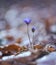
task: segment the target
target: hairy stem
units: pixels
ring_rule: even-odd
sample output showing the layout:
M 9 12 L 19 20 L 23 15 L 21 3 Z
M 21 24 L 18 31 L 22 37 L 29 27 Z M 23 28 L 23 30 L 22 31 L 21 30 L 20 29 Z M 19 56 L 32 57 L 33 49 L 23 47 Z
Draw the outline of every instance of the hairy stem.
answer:
M 31 42 L 29 32 L 29 28 L 27 24 L 27 32 L 29 40 L 29 46 L 31 49 Z
M 34 45 L 33 46 L 34 43 L 34 34 L 33 32 L 32 43 L 32 49 L 34 49 L 34 46 L 33 48 Z

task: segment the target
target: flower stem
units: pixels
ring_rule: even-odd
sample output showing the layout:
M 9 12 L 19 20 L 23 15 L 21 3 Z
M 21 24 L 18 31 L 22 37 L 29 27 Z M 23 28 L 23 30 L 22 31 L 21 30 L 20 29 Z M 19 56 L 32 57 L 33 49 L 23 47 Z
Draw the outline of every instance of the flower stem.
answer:
M 34 43 L 34 34 L 33 32 L 32 43 L 32 49 L 34 49 L 34 46 L 33 48 L 34 45 L 33 46 Z
M 29 40 L 29 46 L 31 49 L 31 42 L 29 32 L 29 26 L 27 24 L 27 32 Z

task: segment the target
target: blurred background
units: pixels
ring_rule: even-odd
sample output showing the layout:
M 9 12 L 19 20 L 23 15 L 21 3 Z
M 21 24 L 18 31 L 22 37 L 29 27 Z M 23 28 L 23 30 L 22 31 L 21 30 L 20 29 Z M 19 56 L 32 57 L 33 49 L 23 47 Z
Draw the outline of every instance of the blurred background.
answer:
M 32 20 L 32 24 L 31 22 L 30 29 L 31 29 L 32 25 L 36 26 L 37 28 L 37 32 L 39 28 L 42 29 L 42 34 L 45 35 L 44 33 L 45 31 L 45 26 L 44 25 L 46 20 L 50 20 L 48 21 L 51 22 L 52 25 L 54 23 L 56 26 L 56 0 L 0 0 L 0 38 L 3 38 L 9 35 L 12 36 L 16 37 L 15 38 L 15 39 L 19 37 L 22 37 L 22 35 L 24 39 L 24 33 L 26 33 L 26 27 L 24 21 L 23 23 L 24 18 L 31 18 Z M 54 30 L 56 28 L 55 26 Z M 31 35 L 31 30 L 30 32 Z M 26 34 L 25 35 L 26 37 Z
M 30 59 L 32 60 L 32 63 L 34 61 L 34 63 L 35 63 L 35 60 L 36 60 L 36 62 L 38 65 L 56 65 L 56 52 L 53 52 L 53 51 L 56 51 L 56 0 L 0 0 L 0 47 L 3 48 L 3 50 L 6 49 L 6 46 L 5 47 L 1 47 L 1 46 L 3 46 L 3 45 L 7 45 L 7 44 L 15 44 L 23 47 L 23 46 L 26 46 L 28 50 L 29 49 L 29 39 L 28 39 L 28 35 L 27 35 L 27 27 L 24 21 L 25 18 L 30 18 L 33 21 L 30 23 L 30 25 L 29 25 L 29 31 L 28 31 L 30 36 L 30 40 L 31 40 L 31 42 L 33 43 L 34 46 L 36 44 L 36 48 L 37 48 L 37 44 L 39 44 L 40 45 L 40 48 L 38 47 L 40 49 L 43 50 L 49 53 L 48 50 L 50 45 L 50 49 L 52 50 L 50 52 L 53 52 L 53 53 L 50 54 L 51 55 L 45 56 L 39 60 L 38 60 L 37 56 L 35 56 L 35 54 L 33 54 L 33 55 L 31 54 L 32 52 L 30 52 L 30 51 L 33 51 L 31 50 L 29 51 L 30 53 L 26 52 L 26 54 L 22 54 L 22 55 L 18 54 L 19 56 L 16 55 L 18 59 L 18 57 L 21 57 L 21 59 L 22 59 L 23 56 L 23 60 L 20 60 L 20 58 L 15 62 L 15 59 L 14 62 L 13 61 L 11 62 L 12 64 L 13 65 L 13 62 L 16 65 L 29 65 L 29 64 L 27 64 L 29 60 L 29 62 L 31 62 Z M 31 30 L 32 29 L 32 26 L 35 26 L 36 27 L 35 33 L 34 33 L 34 39 L 33 39 L 33 34 Z M 10 65 L 10 62 L 8 62 L 6 61 L 6 62 L 3 62 L 3 64 L 0 62 L 1 65 Z M 20 61 L 26 62 L 26 64 L 20 64 Z M 4 54 L 0 51 L 0 58 Z M 7 53 L 10 55 L 10 52 L 7 52 L 8 50 L 5 51 L 5 54 L 7 54 Z M 40 53 L 41 55 L 40 56 L 42 56 L 42 54 L 41 53 L 43 53 L 43 55 L 45 55 L 45 52 L 42 52 Z M 13 50 L 9 49 L 10 50 L 14 53 L 13 50 L 14 50 L 14 48 L 12 48 Z M 6 60 L 7 59 L 7 57 L 1 59 Z M 14 56 L 11 56 L 11 58 L 14 58 Z M 39 52 L 37 52 L 37 54 L 36 55 L 38 55 Z M 35 65 L 35 64 L 30 64 L 30 65 Z M 29 54 L 29 58 L 27 56 Z M 26 58 L 24 58 L 24 56 L 26 56 Z M 8 57 L 9 60 L 10 56 Z M 21 48 L 19 52 L 21 51 Z M 43 47 L 45 48 L 43 49 Z M 33 50 L 35 52 L 35 50 Z M 16 46 L 15 49 L 16 49 Z M 38 48 L 37 51 L 38 51 Z M 24 59 L 26 59 L 24 60 Z M 6 63 L 4 64 L 4 63 Z M 34 42 L 34 43 L 33 42 Z M 9 45 L 8 46 L 9 46 Z M 14 47 L 14 46 L 13 46 Z M 42 47 L 43 46 L 43 47 Z M 45 46 L 45 47 L 44 47 Z M 8 47 L 9 48 L 9 47 Z M 41 48 L 42 48 L 42 49 Z M 5 55 L 4 55 L 5 56 Z M 32 55 L 32 56 L 31 55 Z M 33 58 L 34 57 L 34 58 Z M 33 59 L 33 60 L 32 59 Z M 36 59 L 37 59 L 37 60 Z M 14 62 L 15 62 L 15 63 Z M 18 64 L 19 63 L 19 64 Z
M 0 29 L 5 29 L 5 25 L 9 26 L 8 25 L 10 26 L 8 27 L 16 27 L 23 23 L 24 22 L 22 22 L 24 18 L 29 17 L 31 18 L 33 22 L 37 22 L 38 21 L 42 18 L 42 19 L 52 17 L 52 18 L 56 16 L 56 0 L 0 0 Z M 3 25 L 2 26 L 2 24 L 3 24 Z

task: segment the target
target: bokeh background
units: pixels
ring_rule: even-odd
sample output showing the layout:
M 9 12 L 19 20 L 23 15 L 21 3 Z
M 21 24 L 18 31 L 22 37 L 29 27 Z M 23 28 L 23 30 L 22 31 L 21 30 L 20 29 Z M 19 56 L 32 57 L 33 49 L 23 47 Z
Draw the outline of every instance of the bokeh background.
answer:
M 34 23 L 38 21 L 44 21 L 42 20 L 50 17 L 51 18 L 55 18 L 56 20 L 56 0 L 0 0 L 0 29 L 5 29 L 5 25 L 10 26 L 10 29 L 12 27 L 16 27 L 23 23 L 24 24 L 23 22 L 22 22 L 24 18 L 29 17 L 31 18 Z M 9 28 L 9 27 L 8 26 L 8 28 Z
M 39 28 L 42 32 L 40 32 L 42 34 L 39 36 L 42 36 L 46 34 L 45 31 L 45 26 L 44 25 L 46 20 L 49 20 L 51 23 L 52 25 L 54 21 L 54 24 L 56 24 L 56 0 L 0 0 L 0 35 L 1 33 L 0 38 L 4 38 L 3 39 L 7 36 L 10 35 L 8 36 L 12 36 L 16 38 L 23 37 L 24 39 L 24 36 L 27 40 L 29 38 L 26 38 L 27 34 L 27 30 L 26 28 L 27 28 L 25 23 L 23 22 L 25 18 L 31 18 L 32 20 L 32 21 L 29 28 L 30 28 L 30 29 L 30 31 L 32 27 L 33 26 L 35 26 L 37 31 L 36 32 L 37 35 L 39 32 Z M 29 35 L 32 35 L 31 30 Z M 40 37 L 40 40 L 44 39 Z M 23 33 L 25 33 L 26 31 L 26 34 Z M 5 45 L 5 42 L 4 43 Z
M 18 45 L 20 46 L 24 46 L 28 48 L 29 50 L 29 41 L 27 33 L 27 27 L 24 21 L 25 18 L 30 18 L 32 21 L 29 26 L 29 31 L 28 31 L 29 33 L 31 42 L 34 42 L 33 45 L 40 45 L 41 48 L 41 45 L 45 46 L 44 49 L 44 51 L 47 51 L 49 54 L 48 50 L 48 46 L 50 46 L 51 50 L 53 45 L 54 50 L 56 51 L 56 0 L 0 0 L 0 47 L 5 49 L 6 46 L 9 46 L 9 44 L 13 44 L 11 45 L 16 44 L 18 47 Z M 34 63 L 31 64 L 30 65 L 34 65 L 35 62 L 38 63 L 35 65 L 51 65 L 56 65 L 56 52 L 50 53 L 48 56 L 45 56 L 39 59 L 37 57 L 34 53 L 33 56 L 31 53 L 33 53 L 31 52 L 32 50 L 28 51 L 30 52 L 25 52 L 24 54 L 24 52 L 21 54 L 19 54 L 15 56 L 16 60 L 15 62 L 14 57 L 14 56 L 3 57 L 2 60 L 2 62 L 1 62 L 0 63 L 2 65 L 9 65 L 13 64 L 18 65 L 28 65 L 30 64 L 27 63 L 31 63 L 30 59 L 31 61 L 32 59 L 32 63 L 34 60 Z M 33 25 L 34 27 L 35 25 L 36 29 L 34 35 L 34 40 L 33 38 L 33 34 L 31 30 Z M 21 64 L 20 62 L 22 61 L 26 63 L 25 64 Z M 0 51 L 0 57 L 1 57 L 3 53 Z M 5 51 L 5 54 L 7 54 L 7 51 Z M 40 52 L 37 52 L 37 54 L 36 54 L 37 56 L 38 54 Z M 34 49 L 33 52 L 34 52 L 36 51 Z M 40 55 L 41 57 L 42 55 L 42 54 Z M 8 62 L 6 61 L 9 60 Z M 10 53 L 9 51 L 8 53 Z M 45 54 L 45 52 L 43 53 Z M 10 61 L 9 59 L 10 57 Z M 12 61 L 11 59 L 12 57 Z M 0 62 L 1 60 L 0 58 Z M 13 49 L 14 51 L 14 48 Z M 3 62 L 4 61 L 6 62 Z

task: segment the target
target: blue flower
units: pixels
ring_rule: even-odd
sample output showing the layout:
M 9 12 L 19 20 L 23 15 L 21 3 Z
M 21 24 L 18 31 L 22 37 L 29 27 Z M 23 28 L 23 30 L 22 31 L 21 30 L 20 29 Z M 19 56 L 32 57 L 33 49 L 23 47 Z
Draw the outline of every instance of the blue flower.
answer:
M 25 18 L 24 21 L 28 26 L 31 22 L 31 19 L 29 18 Z
M 33 27 L 32 28 L 32 32 L 35 32 L 35 29 L 37 28 Z

